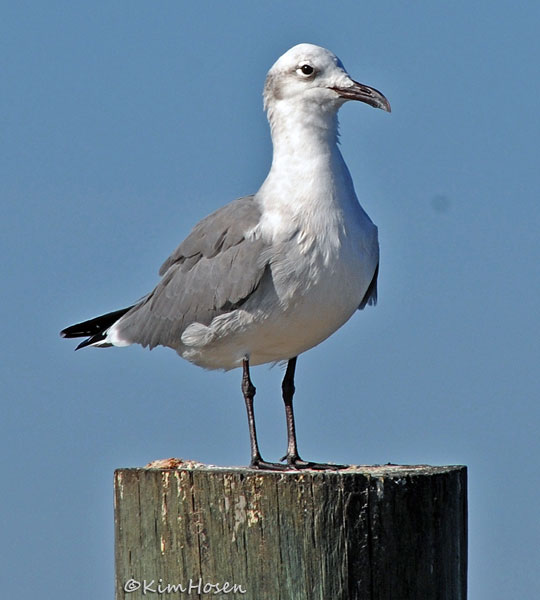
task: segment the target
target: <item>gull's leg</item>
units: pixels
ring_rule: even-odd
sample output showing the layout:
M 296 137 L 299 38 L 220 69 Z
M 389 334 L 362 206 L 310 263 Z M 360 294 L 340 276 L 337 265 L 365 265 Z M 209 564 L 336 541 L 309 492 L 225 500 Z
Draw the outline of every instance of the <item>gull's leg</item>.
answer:
M 257 438 L 256 429 L 253 406 L 253 402 L 256 390 L 250 378 L 249 361 L 246 357 L 243 362 L 242 391 L 246 405 L 250 437 L 251 455 L 251 460 L 250 465 L 252 468 L 273 470 L 286 470 L 287 466 L 277 463 L 270 463 L 263 460 L 260 453 Z
M 249 365 L 249 361 L 244 358 L 243 364 L 242 391 L 246 405 L 250 438 L 251 454 L 251 466 L 253 466 L 261 460 L 261 457 L 258 445 L 254 415 L 253 402 L 256 391 L 256 389 L 250 378 Z
M 315 469 L 320 470 L 331 469 L 335 470 L 347 467 L 344 465 L 330 464 L 305 461 L 300 458 L 297 447 L 294 413 L 293 408 L 293 398 L 295 390 L 294 379 L 297 357 L 294 357 L 288 361 L 285 375 L 282 384 L 282 391 L 285 408 L 287 428 L 287 436 L 288 440 L 287 453 L 281 460 L 286 461 L 288 466 L 298 469 Z
M 293 398 L 295 390 L 294 379 L 297 357 L 294 357 L 288 361 L 285 375 L 282 384 L 282 392 L 285 409 L 287 428 L 287 441 L 288 439 L 287 454 L 280 460 L 285 460 L 289 463 L 295 463 L 299 461 L 303 462 L 298 454 L 293 406 Z

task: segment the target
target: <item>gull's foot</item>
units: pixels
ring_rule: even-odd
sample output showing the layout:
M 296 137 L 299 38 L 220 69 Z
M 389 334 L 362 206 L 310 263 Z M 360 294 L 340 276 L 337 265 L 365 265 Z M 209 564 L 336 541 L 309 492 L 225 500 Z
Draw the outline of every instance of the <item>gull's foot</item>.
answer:
M 281 460 L 286 462 L 289 468 L 297 470 L 310 470 L 308 469 L 317 470 L 334 470 L 346 469 L 349 465 L 326 463 L 320 463 L 302 460 L 299 456 L 289 456 L 285 455 Z
M 279 471 L 285 471 L 290 470 L 295 467 L 279 463 L 267 462 L 261 458 L 252 460 L 249 466 L 251 468 L 260 470 Z

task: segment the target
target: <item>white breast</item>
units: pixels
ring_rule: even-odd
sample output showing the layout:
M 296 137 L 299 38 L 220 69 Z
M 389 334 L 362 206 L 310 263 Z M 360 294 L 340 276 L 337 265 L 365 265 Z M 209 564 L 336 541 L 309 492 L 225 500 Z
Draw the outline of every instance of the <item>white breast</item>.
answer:
M 252 365 L 287 360 L 319 344 L 345 323 L 357 309 L 371 282 L 378 260 L 377 229 L 355 199 L 338 210 L 333 207 L 328 216 L 323 206 L 317 211 L 311 210 L 302 212 L 284 211 L 289 216 L 285 220 L 282 213 L 275 219 L 272 214 L 261 222 L 261 235 L 272 235 L 269 270 L 256 291 L 240 309 L 216 318 L 205 331 L 208 342 L 187 349 L 183 356 L 200 365 L 212 368 L 232 368 L 240 365 L 244 357 L 248 356 Z

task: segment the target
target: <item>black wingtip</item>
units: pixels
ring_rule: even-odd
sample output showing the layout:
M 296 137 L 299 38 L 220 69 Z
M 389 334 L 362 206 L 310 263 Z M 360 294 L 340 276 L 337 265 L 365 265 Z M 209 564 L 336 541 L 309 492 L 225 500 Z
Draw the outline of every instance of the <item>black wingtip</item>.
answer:
M 122 309 L 73 325 L 62 330 L 59 335 L 63 338 L 72 338 L 89 337 L 78 345 L 76 350 L 92 345 L 105 339 L 107 330 L 134 306 L 129 307 Z M 111 344 L 102 344 L 103 347 Z
M 105 339 L 106 335 L 102 334 L 92 336 L 88 338 L 79 344 L 74 350 L 78 350 L 84 348 L 102 340 Z

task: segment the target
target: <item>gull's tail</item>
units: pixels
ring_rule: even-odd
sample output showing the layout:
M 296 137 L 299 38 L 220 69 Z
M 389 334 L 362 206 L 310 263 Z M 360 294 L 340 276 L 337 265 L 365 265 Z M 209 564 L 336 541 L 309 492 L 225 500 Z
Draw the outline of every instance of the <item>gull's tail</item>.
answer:
M 65 329 L 60 332 L 61 336 L 67 338 L 76 338 L 90 336 L 78 345 L 76 350 L 92 345 L 100 346 L 104 347 L 113 345 L 104 341 L 107 337 L 107 333 L 110 327 L 132 308 L 132 306 L 112 312 L 111 312 L 86 321 L 76 324 Z

